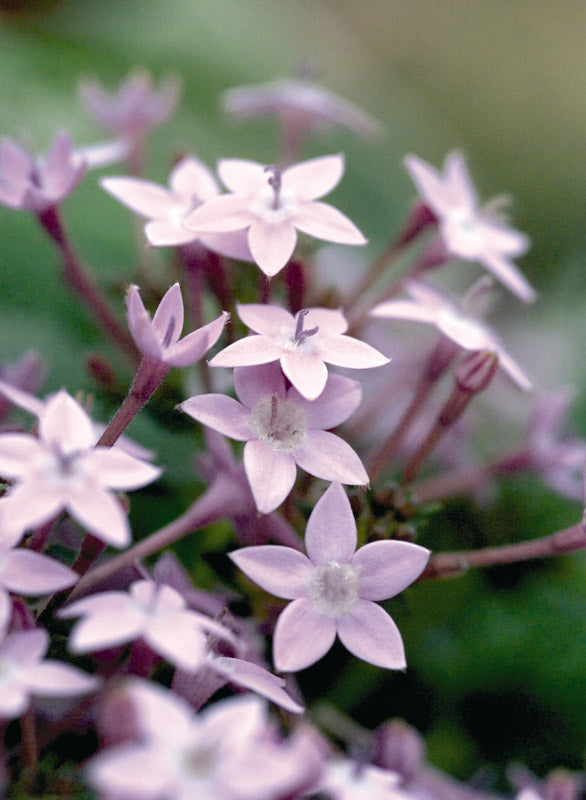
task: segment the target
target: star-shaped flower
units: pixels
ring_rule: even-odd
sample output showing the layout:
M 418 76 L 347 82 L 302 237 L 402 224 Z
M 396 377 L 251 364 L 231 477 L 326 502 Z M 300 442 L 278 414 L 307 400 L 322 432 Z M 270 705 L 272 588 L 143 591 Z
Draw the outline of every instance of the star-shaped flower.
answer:
M 406 156 L 405 164 L 425 203 L 437 217 L 441 236 L 445 246 L 451 255 L 468 260 L 478 261 L 511 291 L 524 301 L 529 302 L 535 300 L 535 291 L 510 259 L 525 254 L 530 244 L 526 235 L 510 227 L 502 213 L 503 198 L 496 198 L 485 206 L 480 205 L 462 153 L 455 151 L 446 156 L 443 175 L 417 156 Z
M 169 189 L 148 181 L 130 177 L 114 177 L 104 178 L 99 182 L 103 188 L 131 209 L 149 220 L 146 224 L 144 230 L 149 243 L 154 246 L 176 246 L 199 241 L 204 247 L 229 257 L 251 261 L 252 259 L 244 232 L 201 235 L 182 226 L 184 219 L 202 203 L 219 195 L 219 189 L 215 179 L 209 169 L 197 159 L 187 156 L 172 171 L 169 180 Z
M 514 383 L 522 389 L 527 390 L 531 388 L 531 383 L 518 365 L 502 347 L 496 335 L 476 317 L 480 316 L 479 310 L 492 286 L 491 278 L 482 278 L 467 292 L 458 306 L 430 285 L 419 282 L 411 282 L 405 286 L 412 300 L 390 300 L 377 305 L 370 312 L 372 316 L 415 321 L 431 324 L 444 335 L 466 350 L 477 351 L 483 350 L 494 352 L 498 357 L 499 363 Z
M 92 421 L 80 405 L 64 389 L 48 400 L 39 420 L 39 439 L 27 434 L 4 434 L 0 436 L 0 474 L 16 483 L 0 501 L 0 508 L 4 537 L 16 538 L 26 530 L 45 523 L 62 510 L 66 510 L 85 528 L 103 541 L 116 547 L 125 547 L 131 539 L 126 513 L 112 491 L 137 489 L 155 480 L 162 470 L 130 456 L 119 448 L 94 447 L 95 435 Z
M 6 719 L 18 717 L 27 709 L 30 696 L 61 697 L 83 694 L 93 691 L 98 685 L 97 679 L 69 665 L 53 660 L 42 660 L 49 646 L 49 636 L 45 630 L 40 628 L 11 634 L 0 643 L 0 717 Z
M 343 314 L 337 310 L 314 308 L 301 310 L 294 316 L 280 307 L 260 304 L 237 305 L 239 316 L 256 335 L 243 338 L 224 349 L 209 362 L 211 366 L 238 367 L 267 363 L 279 360 L 284 373 L 301 395 L 310 400 L 316 399 L 324 389 L 328 375 L 326 363 L 348 368 L 360 369 L 385 365 L 390 360 L 369 345 L 344 334 L 348 326 Z
M 201 233 L 222 233 L 247 229 L 249 248 L 256 263 L 267 276 L 273 276 L 281 270 L 290 259 L 296 244 L 298 230 L 317 238 L 344 244 L 361 245 L 366 243 L 365 238 L 351 221 L 335 208 L 316 200 L 332 190 L 341 179 L 344 169 L 344 161 L 342 155 L 333 155 L 302 162 L 282 170 L 276 165 L 265 166 L 256 162 L 233 159 L 220 160 L 217 173 L 231 193 L 208 201 L 193 212 L 185 221 L 185 226 Z
M 361 391 L 358 383 L 340 375 L 330 375 L 323 392 L 316 400 L 308 401 L 293 387 L 286 391 L 285 380 L 277 363 L 254 367 L 243 367 L 235 370 L 235 388 L 241 403 L 226 395 L 214 394 L 196 396 L 184 401 L 179 407 L 195 419 L 229 437 L 246 443 L 244 450 L 244 467 L 258 510 L 265 514 L 271 512 L 283 502 L 293 487 L 297 466 L 319 478 L 356 485 L 368 484 L 368 476 L 357 454 L 343 439 L 327 431 L 345 421 L 360 403 Z
M 69 640 L 69 649 L 75 653 L 92 652 L 141 639 L 153 650 L 176 666 L 186 670 L 194 670 L 204 665 L 206 660 L 206 632 L 212 632 L 217 636 L 228 641 L 232 639 L 231 633 L 219 623 L 197 612 L 188 609 L 184 598 L 172 587 L 149 580 L 133 582 L 128 592 L 109 591 L 83 598 L 63 608 L 58 614 L 63 618 L 72 618 L 80 615 L 84 618 L 75 625 Z
M 429 550 L 404 541 L 376 541 L 356 550 L 357 536 L 356 526 L 348 498 L 339 483 L 333 483 L 316 505 L 308 521 L 305 539 L 307 556 L 291 548 L 275 545 L 264 545 L 237 550 L 229 556 L 247 576 L 271 594 L 294 601 L 287 606 L 278 619 L 273 640 L 273 656 L 276 670 L 288 672 L 303 669 L 318 661 L 330 648 L 337 635 L 349 651 L 365 661 L 391 669 L 403 669 L 406 665 L 403 644 L 399 631 L 389 615 L 375 602 L 395 596 L 415 580 L 422 572 L 429 558 Z
M 132 284 L 127 295 L 127 314 L 129 329 L 139 349 L 145 357 L 173 367 L 185 367 L 196 363 L 216 342 L 221 334 L 228 316 L 227 312 L 223 312 L 217 319 L 180 339 L 184 321 L 184 308 L 179 284 L 175 282 L 164 295 L 152 319 L 144 307 L 138 287 Z

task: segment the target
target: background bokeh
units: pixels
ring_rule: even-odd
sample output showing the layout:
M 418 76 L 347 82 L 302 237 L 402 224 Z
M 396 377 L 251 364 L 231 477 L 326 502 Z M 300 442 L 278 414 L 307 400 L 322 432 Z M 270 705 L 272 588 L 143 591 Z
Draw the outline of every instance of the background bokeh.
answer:
M 575 386 L 579 396 L 573 425 L 586 436 L 586 383 L 583 366 L 585 268 L 586 6 L 578 0 L 493 0 L 369 0 L 359 4 L 344 0 L 139 0 L 30 3 L 4 0 L 0 5 L 0 133 L 44 149 L 59 127 L 68 127 L 77 143 L 88 143 L 102 135 L 78 103 L 77 79 L 93 74 L 113 89 L 133 67 L 147 67 L 157 79 L 170 74 L 180 77 L 184 91 L 178 115 L 155 133 L 149 151 L 149 176 L 164 181 L 173 155 L 191 150 L 212 166 L 221 155 L 274 160 L 274 129 L 263 123 L 238 126 L 222 118 L 216 102 L 223 88 L 290 75 L 302 63 L 319 68 L 324 86 L 359 104 L 385 124 L 385 137 L 367 143 L 335 131 L 314 139 L 304 155 L 345 151 L 348 171 L 334 198 L 370 239 L 369 254 L 374 256 L 405 218 L 414 191 L 402 165 L 402 156 L 411 151 L 439 166 L 449 149 L 463 148 L 483 197 L 510 192 L 515 224 L 530 235 L 534 247 L 520 264 L 541 295 L 531 310 L 506 297 L 503 312 L 513 353 L 528 364 L 537 387 Z M 389 674 L 344 657 L 338 650 L 300 678 L 309 699 L 324 696 L 369 727 L 399 715 L 425 732 L 430 760 L 464 778 L 488 763 L 501 772 L 509 761 L 522 761 L 541 775 L 556 765 L 582 768 L 586 738 L 586 557 L 580 554 L 539 563 L 482 571 L 442 583 L 420 585 L 389 606 L 404 634 L 410 666 L 406 674 Z M 33 347 L 42 353 L 49 369 L 47 388 L 93 389 L 84 360 L 101 339 L 59 284 L 54 253 L 30 217 L 0 208 L 0 347 L 4 362 Z M 583 506 L 557 498 L 536 479 L 513 480 L 486 510 L 464 503 L 450 504 L 425 532 L 425 544 L 438 549 L 511 541 L 542 535 L 579 520 Z M 83 255 L 115 299 L 133 274 L 136 261 L 128 215 L 99 189 L 93 173 L 64 205 L 68 224 Z M 162 436 L 147 414 L 133 429 L 159 451 L 170 499 L 162 513 L 154 494 L 144 514 L 145 532 L 183 506 L 194 479 L 188 475 L 192 443 L 181 430 Z

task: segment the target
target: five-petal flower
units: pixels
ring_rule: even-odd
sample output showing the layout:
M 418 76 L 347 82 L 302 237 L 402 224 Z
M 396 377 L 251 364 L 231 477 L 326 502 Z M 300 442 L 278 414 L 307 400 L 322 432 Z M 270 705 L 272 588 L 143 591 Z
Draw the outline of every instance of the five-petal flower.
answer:
M 333 155 L 302 162 L 282 170 L 274 165 L 266 166 L 252 161 L 228 159 L 219 161 L 218 172 L 223 182 L 232 193 L 209 200 L 187 217 L 185 226 L 201 233 L 221 233 L 248 229 L 248 244 L 254 260 L 267 276 L 272 277 L 283 268 L 291 257 L 296 244 L 298 230 L 320 239 L 351 245 L 365 245 L 366 240 L 354 224 L 334 207 L 316 200 L 332 190 L 341 179 L 344 169 L 344 161 L 342 155 Z
M 386 540 L 369 543 L 356 551 L 357 535 L 356 526 L 348 498 L 339 483 L 333 483 L 316 504 L 308 521 L 305 539 L 307 556 L 291 548 L 275 545 L 264 545 L 237 550 L 229 556 L 248 577 L 272 594 L 292 601 L 281 614 L 277 622 L 273 640 L 274 662 L 277 670 L 286 672 L 304 669 L 317 661 L 329 650 L 337 635 L 349 651 L 365 661 L 390 669 L 403 669 L 406 665 L 403 644 L 399 631 L 389 615 L 375 602 L 393 597 L 414 581 L 423 571 L 429 556 L 428 549 L 407 542 Z
M 325 362 L 342 367 L 360 369 L 385 365 L 391 360 L 366 343 L 344 334 L 348 326 L 341 311 L 321 308 L 303 309 L 294 316 L 284 309 L 276 306 L 260 304 L 237 305 L 239 316 L 256 335 L 244 338 L 230 345 L 219 353 L 209 362 L 211 366 L 237 367 L 268 363 L 279 360 L 284 373 L 301 395 L 310 400 L 316 399 L 324 389 L 328 375 Z
M 357 454 L 344 440 L 327 430 L 344 422 L 361 402 L 360 384 L 340 375 L 330 375 L 322 393 L 316 400 L 308 401 L 293 387 L 286 389 L 284 376 L 276 362 L 260 366 L 236 368 L 234 377 L 236 392 L 241 402 L 225 395 L 214 394 L 195 396 L 184 401 L 179 407 L 195 419 L 229 437 L 246 443 L 244 450 L 244 467 L 258 510 L 262 513 L 270 513 L 285 500 L 295 482 L 297 465 L 318 478 L 355 485 L 368 484 L 368 476 Z

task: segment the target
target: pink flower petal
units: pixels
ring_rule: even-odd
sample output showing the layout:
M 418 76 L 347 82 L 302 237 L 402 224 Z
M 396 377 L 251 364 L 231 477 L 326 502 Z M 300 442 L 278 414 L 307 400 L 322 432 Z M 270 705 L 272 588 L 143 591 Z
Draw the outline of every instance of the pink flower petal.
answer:
M 106 543 L 118 548 L 126 547 L 131 541 L 130 531 L 127 518 L 120 501 L 109 493 L 96 487 L 85 486 L 82 491 L 69 495 L 67 502 L 67 507 L 72 516 L 85 528 Z
M 197 235 L 201 245 L 211 251 L 230 258 L 247 262 L 253 262 L 253 258 L 248 245 L 248 235 L 245 229 L 236 230 L 224 233 L 206 233 Z
M 20 682 L 12 681 L 4 685 L 0 685 L 0 718 L 5 719 L 12 719 L 21 716 L 27 708 L 29 704 L 29 689 Z
M 74 653 L 92 652 L 127 643 L 141 637 L 146 620 L 134 609 L 129 606 L 127 596 L 120 592 L 104 593 L 110 596 L 101 605 L 97 602 L 84 608 L 78 603 L 74 603 L 71 607 L 64 609 L 63 617 L 70 617 L 80 613 L 88 615 L 77 622 L 73 629 L 68 642 L 69 650 Z M 89 599 L 99 601 L 102 597 L 98 596 Z
M 161 343 L 152 326 L 152 321 L 143 304 L 138 287 L 133 284 L 128 291 L 126 300 L 127 304 L 127 319 L 130 332 L 136 343 L 139 349 L 143 354 L 161 361 L 163 352 Z
M 342 213 L 331 205 L 320 202 L 312 202 L 298 209 L 290 218 L 290 222 L 299 230 L 313 237 L 337 243 L 353 245 L 366 245 L 367 240 L 353 222 Z
M 322 429 L 328 430 L 336 427 L 346 421 L 359 406 L 362 399 L 362 388 L 361 383 L 341 375 L 330 374 L 323 391 L 315 401 L 309 401 L 302 397 L 292 387 L 289 391 L 287 397 L 295 401 L 305 412 L 307 416 L 307 424 L 310 429 Z
M 342 367 L 359 369 L 382 366 L 389 363 L 390 359 L 386 357 L 373 347 L 366 343 L 351 337 L 342 335 L 336 336 L 320 337 L 318 354 L 327 363 Z
M 258 192 L 267 182 L 267 174 L 265 170 L 265 165 L 253 161 L 241 159 L 221 159 L 218 164 L 218 173 L 223 183 L 229 190 L 238 194 L 248 194 Z
M 295 194 L 300 201 L 312 201 L 330 192 L 340 181 L 344 172 L 344 157 L 340 154 L 312 159 L 296 164 L 284 170 L 282 177 L 283 188 Z
M 172 219 L 162 219 L 148 222 L 143 229 L 150 244 L 156 247 L 178 246 L 196 241 L 199 237 L 196 231 L 185 229 L 180 222 Z
M 317 355 L 292 352 L 283 354 L 280 360 L 283 371 L 292 384 L 306 400 L 314 400 L 322 394 L 328 378 L 328 371 L 324 363 Z
M 372 601 L 383 600 L 390 598 L 401 592 L 419 576 L 428 562 L 430 553 L 427 549 L 411 543 L 399 541 L 378 541 L 369 543 L 360 548 L 352 558 L 352 565 L 359 568 L 359 594 L 361 598 Z
M 358 600 L 352 613 L 338 620 L 337 633 L 342 643 L 351 653 L 368 662 L 384 668 L 400 670 L 406 668 L 406 663 L 402 638 L 394 622 L 384 609 L 375 603 L 367 600 Z
M 29 472 L 31 461 L 43 453 L 43 449 L 36 438 L 28 434 L 14 433 L 0 434 L 0 474 L 5 478 L 19 478 Z
M 32 171 L 32 163 L 31 158 L 25 149 L 8 138 L 2 138 L 0 141 L 0 166 L 2 182 L 11 183 L 16 185 L 22 184 L 29 179 Z
M 151 739 L 171 745 L 176 742 L 184 743 L 192 733 L 192 711 L 182 699 L 155 683 L 134 679 L 129 682 L 127 692 L 134 705 L 140 731 L 144 735 Z
M 152 320 L 152 327 L 161 342 L 167 338 L 170 325 L 173 322 L 172 332 L 170 337 L 166 342 L 165 346 L 167 347 L 176 343 L 181 335 L 184 323 L 184 310 L 180 287 L 179 283 L 174 283 L 166 292 L 162 298 L 156 310 Z
M 0 654 L 3 659 L 25 667 L 32 665 L 42 658 L 49 646 L 49 636 L 46 630 L 39 628 L 17 632 L 9 635 L 0 645 Z
M 295 462 L 291 454 L 285 452 L 273 450 L 262 442 L 254 440 L 246 443 L 244 450 L 244 466 L 257 509 L 263 514 L 267 514 L 276 509 L 286 498 L 293 487 L 296 476 L 296 467 Z
M 311 601 L 305 597 L 295 600 L 288 605 L 280 615 L 275 629 L 273 641 L 273 659 L 277 670 L 281 672 L 292 672 L 304 669 L 317 661 L 326 654 L 331 647 L 336 637 L 336 624 L 335 619 L 321 615 L 314 611 Z
M 188 229 L 203 233 L 222 233 L 240 230 L 249 227 L 256 217 L 249 209 L 247 199 L 239 195 L 222 195 L 205 202 L 183 220 L 184 226 Z
M 89 762 L 88 776 L 89 782 L 97 789 L 118 800 L 125 800 L 137 798 L 141 800 L 157 800 L 165 796 L 165 792 L 171 780 L 170 767 L 166 763 L 158 747 L 154 745 L 149 746 L 129 744 L 101 752 Z
M 129 455 L 120 448 L 97 447 L 84 457 L 84 464 L 88 466 L 102 484 L 116 490 L 132 490 L 142 487 L 155 480 L 160 476 L 162 469 L 139 460 Z
M 194 670 L 202 666 L 205 661 L 207 637 L 192 615 L 188 612 L 173 614 L 172 622 L 168 619 L 163 619 L 149 624 L 144 634 L 144 639 L 150 647 L 177 667 L 190 671 Z
M 347 495 L 339 483 L 333 483 L 316 504 L 308 520 L 305 537 L 305 546 L 309 557 L 313 564 L 317 565 L 333 561 L 344 563 L 350 562 L 356 550 L 357 536 L 356 524 Z
M 294 316 L 284 309 L 278 306 L 262 304 L 237 304 L 238 315 L 247 327 L 256 333 L 268 336 L 277 336 L 283 330 L 291 330 L 292 334 L 295 330 L 295 320 Z
M 12 592 L 28 595 L 40 595 L 51 592 L 59 591 L 74 585 L 78 579 L 78 575 L 66 566 L 52 559 L 30 550 L 19 549 L 3 554 L 0 559 L 2 566 L 0 574 L 0 583 Z
M 35 694 L 39 694 L 43 696 L 65 696 L 83 694 L 94 691 L 99 685 L 99 680 L 73 667 L 50 659 L 27 668 L 22 678 Z
M 222 333 L 229 316 L 227 312 L 223 312 L 217 319 L 188 334 L 175 344 L 168 348 L 165 353 L 165 361 L 168 365 L 180 368 L 190 366 L 200 360 L 205 353 L 216 343 Z
M 444 184 L 440 173 L 427 163 L 418 157 L 413 155 L 407 155 L 403 161 L 420 194 L 430 208 L 436 213 L 441 214 L 449 210 L 451 206 L 451 198 L 444 199 Z
M 241 403 L 225 395 L 214 394 L 196 396 L 188 399 L 179 405 L 180 409 L 201 423 L 208 426 L 229 437 L 241 441 L 248 441 L 253 435 L 247 423 L 249 412 Z
M 303 713 L 303 707 L 294 701 L 284 690 L 285 681 L 277 677 L 258 665 L 241 659 L 220 656 L 208 660 L 208 666 L 219 673 L 230 682 L 237 685 L 248 689 L 266 698 L 293 713 Z
M 521 299 L 526 302 L 533 302 L 536 298 L 536 292 L 518 269 L 508 260 L 502 257 L 490 254 L 482 258 L 483 263 L 500 282 Z
M 307 595 L 308 582 L 313 566 L 305 555 L 289 547 L 277 545 L 263 545 L 243 548 L 228 554 L 232 561 L 252 580 L 264 589 L 275 596 L 287 599 L 292 599 Z
M 200 201 L 208 200 L 218 195 L 219 189 L 211 170 L 199 160 L 192 157 L 186 157 L 174 168 L 170 175 L 169 184 L 174 192 L 189 200 L 195 198 Z
M 320 336 L 325 335 L 327 336 L 341 334 L 345 333 L 348 327 L 347 321 L 344 315 L 340 310 L 314 307 L 308 309 L 304 321 L 304 328 L 309 329 L 315 327 L 319 327 L 319 332 Z
M 167 189 L 151 182 L 130 177 L 107 177 L 100 181 L 101 187 L 138 214 L 151 219 L 166 218 L 170 209 L 177 204 L 177 198 Z
M 0 639 L 4 638 L 11 620 L 12 612 L 12 602 L 8 593 L 2 589 L 0 589 Z
M 0 508 L 3 524 L 6 528 L 6 535 L 11 537 L 28 529 L 42 524 L 48 521 L 63 508 L 62 495 L 52 487 L 35 480 L 19 483 L 9 490 L 8 494 L 4 496 Z
M 295 228 L 288 219 L 277 223 L 256 219 L 250 227 L 248 235 L 248 243 L 255 262 L 268 277 L 274 276 L 287 264 L 293 253 L 297 239 L 297 234 Z
M 65 453 L 72 453 L 85 450 L 93 446 L 95 442 L 95 435 L 92 421 L 79 403 L 72 398 L 65 390 L 61 390 L 48 400 L 40 417 L 39 428 L 40 437 L 48 444 L 58 441 L 60 450 Z
M 281 356 L 283 349 L 269 337 L 255 334 L 238 340 L 221 351 L 208 362 L 211 367 L 240 367 L 268 363 L 278 360 Z
M 234 383 L 236 393 L 243 405 L 248 409 L 252 409 L 268 395 L 274 394 L 279 398 L 285 398 L 285 380 L 279 365 L 274 363 L 269 363 L 261 365 L 234 369 Z
M 369 478 L 360 459 L 353 449 L 342 439 L 334 434 L 319 430 L 308 430 L 305 443 L 293 452 L 297 465 L 315 477 L 351 485 L 365 485 L 369 484 Z
M 415 302 L 407 300 L 391 300 L 376 305 L 370 312 L 370 316 L 407 320 L 426 323 L 435 324 L 438 317 L 437 310 L 420 305 Z

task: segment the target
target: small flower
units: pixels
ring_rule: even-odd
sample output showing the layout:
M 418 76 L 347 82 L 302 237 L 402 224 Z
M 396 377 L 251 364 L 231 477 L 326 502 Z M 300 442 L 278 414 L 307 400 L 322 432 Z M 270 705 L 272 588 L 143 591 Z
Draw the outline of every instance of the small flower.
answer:
M 196 363 L 216 342 L 221 334 L 228 316 L 227 312 L 223 312 L 217 319 L 180 339 L 184 321 L 184 310 L 179 283 L 170 287 L 162 299 L 152 320 L 145 309 L 137 286 L 131 285 L 127 295 L 127 314 L 129 329 L 139 349 L 145 357 L 173 367 L 185 367 Z
M 494 352 L 498 357 L 499 363 L 514 383 L 522 389 L 527 390 L 531 388 L 531 383 L 521 369 L 502 347 L 496 335 L 477 318 L 480 305 L 484 304 L 488 291 L 493 287 L 490 278 L 481 278 L 466 294 L 458 306 L 434 288 L 421 282 L 412 282 L 405 286 L 412 300 L 390 300 L 377 305 L 370 312 L 372 316 L 415 321 L 433 325 L 441 333 L 466 350 L 477 351 L 481 350 Z
M 118 160 L 124 156 L 125 150 L 119 141 L 82 149 L 74 149 L 69 134 L 62 130 L 56 137 L 46 155 L 36 158 L 32 157 L 19 145 L 8 138 L 3 138 L 0 142 L 0 203 L 9 207 L 41 213 L 56 205 L 75 189 L 82 179 L 88 167 L 99 167 Z
M 332 800 L 415 800 L 415 796 L 398 788 L 400 781 L 400 776 L 383 768 L 347 759 L 335 758 L 328 762 L 319 785 L 319 791 Z
M 16 483 L 0 501 L 4 537 L 17 537 L 26 530 L 47 522 L 62 510 L 66 510 L 85 528 L 103 541 L 116 547 L 124 547 L 131 541 L 128 521 L 121 504 L 111 491 L 137 489 L 155 480 L 162 470 L 128 455 L 119 448 L 94 447 L 95 434 L 92 422 L 81 406 L 66 391 L 62 390 L 49 399 L 39 418 L 39 439 L 27 434 L 0 434 L 0 474 Z
M 327 128 L 336 125 L 346 128 L 359 136 L 366 137 L 382 133 L 382 125 L 376 120 L 354 104 L 308 81 L 296 80 L 277 80 L 266 83 L 236 87 L 223 92 L 221 102 L 223 110 L 237 118 L 248 118 L 274 116 L 300 133 Z
M 30 696 L 55 697 L 75 696 L 93 691 L 98 685 L 98 680 L 73 667 L 54 660 L 42 660 L 49 646 L 49 636 L 45 630 L 40 628 L 10 634 L 0 645 L 0 717 L 6 719 L 18 717 L 27 709 Z
M 177 246 L 197 241 L 210 250 L 240 260 L 252 260 L 244 232 L 201 235 L 182 226 L 184 219 L 204 202 L 219 195 L 219 189 L 211 172 L 197 159 L 189 157 L 183 159 L 172 171 L 169 180 L 169 189 L 151 182 L 131 177 L 111 177 L 102 179 L 100 183 L 103 188 L 131 209 L 149 220 L 146 224 L 144 230 L 149 243 L 154 246 Z
M 186 670 L 193 670 L 203 666 L 206 658 L 206 631 L 211 631 L 224 640 L 230 640 L 232 636 L 228 630 L 210 618 L 188 609 L 184 598 L 172 587 L 149 580 L 133 582 L 128 592 L 108 591 L 87 597 L 68 605 L 59 612 L 60 617 L 69 618 L 81 615 L 83 619 L 75 625 L 69 640 L 69 648 L 74 653 L 92 652 L 141 639 L 153 650 L 176 666 Z
M 361 397 L 360 384 L 343 376 L 330 375 L 323 392 L 316 400 L 308 401 L 293 387 L 286 391 L 284 377 L 276 363 L 253 367 L 243 367 L 235 370 L 235 388 L 241 403 L 225 395 L 213 394 L 196 396 L 185 401 L 178 407 L 195 419 L 229 437 L 246 443 L 244 450 L 244 467 L 258 510 L 265 514 L 271 512 L 283 502 L 293 487 L 297 466 L 319 478 L 356 485 L 368 484 L 368 477 L 358 456 L 344 440 L 326 430 L 344 422 L 359 404 Z
M 308 521 L 305 540 L 307 556 L 291 548 L 273 545 L 244 548 L 231 553 L 230 557 L 246 575 L 272 594 L 292 601 L 281 614 L 277 622 L 273 643 L 274 663 L 278 671 L 295 671 L 306 668 L 317 661 L 329 650 L 337 635 L 349 651 L 365 661 L 391 669 L 403 669 L 406 665 L 403 645 L 399 631 L 389 615 L 374 602 L 392 597 L 402 591 L 422 573 L 429 556 L 429 551 L 417 545 L 401 541 L 379 541 L 368 544 L 356 551 L 357 532 L 349 501 L 340 484 L 333 483 L 316 505 Z
M 138 71 L 131 75 L 123 82 L 118 91 L 113 93 L 107 92 L 96 79 L 87 79 L 80 84 L 80 92 L 82 99 L 88 109 L 103 126 L 115 134 L 133 139 L 141 136 L 148 130 L 158 125 L 168 117 L 177 105 L 179 94 L 179 83 L 175 80 L 169 80 L 157 91 L 153 86 L 152 78 L 146 72 Z
M 478 261 L 511 291 L 524 301 L 530 302 L 535 299 L 535 291 L 512 262 L 512 258 L 523 255 L 529 247 L 529 240 L 527 236 L 509 226 L 502 214 L 503 198 L 496 198 L 484 207 L 480 205 L 462 153 L 455 151 L 446 156 L 443 175 L 417 156 L 406 156 L 405 164 L 425 203 L 437 217 L 441 236 L 445 246 L 451 255 L 468 260 Z
M 244 338 L 225 348 L 210 361 L 210 366 L 239 367 L 267 363 L 278 360 L 284 373 L 301 395 L 310 401 L 316 399 L 324 389 L 329 374 L 324 362 L 343 367 L 361 369 L 389 364 L 389 359 L 367 344 L 344 334 L 348 326 L 341 311 L 319 308 L 303 309 L 294 316 L 287 311 L 276 306 L 256 304 L 237 305 L 239 316 L 251 330 L 258 335 Z
M 333 155 L 299 163 L 283 170 L 274 165 L 267 166 L 247 160 L 227 159 L 219 161 L 218 172 L 223 182 L 232 193 L 208 201 L 193 212 L 185 221 L 185 226 L 201 233 L 222 233 L 247 229 L 249 248 L 256 263 L 267 276 L 272 277 L 284 267 L 292 255 L 297 239 L 296 229 L 320 239 L 346 244 L 361 245 L 367 242 L 353 223 L 334 207 L 316 200 L 332 190 L 341 179 L 344 169 L 344 161 L 342 155 Z

